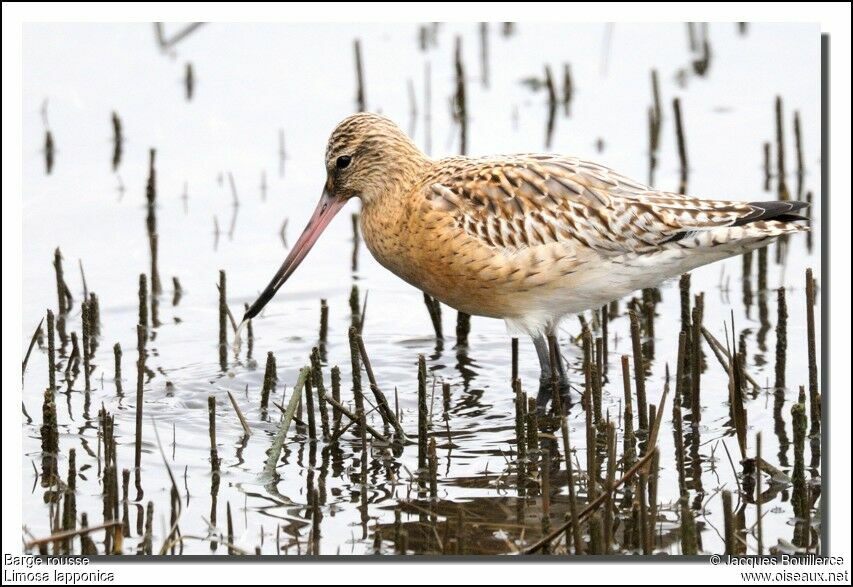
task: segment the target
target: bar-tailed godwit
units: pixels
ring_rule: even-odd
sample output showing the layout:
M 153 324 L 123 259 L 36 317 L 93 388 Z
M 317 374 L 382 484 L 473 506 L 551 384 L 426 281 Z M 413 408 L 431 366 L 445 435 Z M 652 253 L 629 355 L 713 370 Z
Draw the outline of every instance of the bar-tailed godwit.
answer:
M 334 130 L 328 142 L 325 159 L 327 177 L 322 196 L 305 229 L 273 279 L 244 316 L 244 322 L 256 316 L 298 266 L 336 213 L 353 197 L 362 200 L 361 227 L 365 243 L 378 262 L 409 283 L 457 310 L 471 314 L 504 319 L 510 331 L 531 336 L 541 364 L 539 403 L 542 407 L 549 397 L 551 373 L 547 340 L 564 316 L 599 307 L 636 290 L 649 287 L 703 265 L 767 245 L 784 234 L 808 230 L 794 221 L 806 220 L 795 212 L 806 205 L 800 202 L 746 202 L 701 199 L 652 189 L 597 164 L 556 154 L 524 154 L 507 156 L 428 158 L 394 122 L 377 114 L 361 113 L 346 118 Z M 568 392 L 568 383 L 560 360 L 559 379 L 561 393 Z

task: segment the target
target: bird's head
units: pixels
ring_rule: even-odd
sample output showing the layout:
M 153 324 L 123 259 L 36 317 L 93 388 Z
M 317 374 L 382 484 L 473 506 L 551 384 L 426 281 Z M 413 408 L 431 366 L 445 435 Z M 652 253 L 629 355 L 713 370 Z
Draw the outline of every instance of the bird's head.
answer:
M 348 117 L 339 123 L 330 136 L 325 156 L 326 180 L 320 200 L 306 227 L 273 279 L 244 315 L 244 322 L 256 316 L 282 286 L 305 257 L 325 228 L 351 198 L 360 198 L 364 207 L 372 206 L 386 198 L 400 197 L 407 186 L 416 179 L 418 172 L 427 161 L 426 157 L 394 122 L 383 116 L 371 113 L 360 113 Z
M 339 123 L 328 140 L 325 160 L 327 175 L 325 193 L 337 200 L 345 201 L 354 197 L 361 198 L 363 205 L 368 206 L 386 196 L 395 196 L 414 178 L 423 165 L 425 157 L 408 136 L 390 119 L 374 113 L 359 113 L 348 117 Z

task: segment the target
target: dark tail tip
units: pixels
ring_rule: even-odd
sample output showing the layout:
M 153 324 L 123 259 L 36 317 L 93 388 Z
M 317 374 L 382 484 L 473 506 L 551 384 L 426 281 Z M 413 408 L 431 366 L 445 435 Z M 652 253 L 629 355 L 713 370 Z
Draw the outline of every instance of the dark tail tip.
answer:
M 784 222 L 790 222 L 808 220 L 805 216 L 796 213 L 796 211 L 806 208 L 809 204 L 805 202 L 795 201 L 772 201 L 768 202 L 750 202 L 749 205 L 753 208 L 750 213 L 738 219 L 732 226 L 740 226 L 758 221 L 774 220 Z

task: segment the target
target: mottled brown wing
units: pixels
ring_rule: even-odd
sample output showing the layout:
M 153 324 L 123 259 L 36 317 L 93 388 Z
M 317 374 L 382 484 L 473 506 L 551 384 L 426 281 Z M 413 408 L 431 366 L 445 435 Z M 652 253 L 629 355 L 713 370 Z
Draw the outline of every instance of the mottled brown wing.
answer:
M 425 204 L 451 215 L 458 226 L 491 247 L 514 250 L 557 242 L 585 246 L 603 253 L 643 252 L 676 240 L 685 232 L 732 225 L 756 212 L 753 206 L 740 202 L 704 200 L 653 190 L 601 166 L 574 158 L 551 155 L 520 155 L 495 159 L 477 159 L 457 158 L 443 161 L 444 174 L 430 178 L 425 188 Z

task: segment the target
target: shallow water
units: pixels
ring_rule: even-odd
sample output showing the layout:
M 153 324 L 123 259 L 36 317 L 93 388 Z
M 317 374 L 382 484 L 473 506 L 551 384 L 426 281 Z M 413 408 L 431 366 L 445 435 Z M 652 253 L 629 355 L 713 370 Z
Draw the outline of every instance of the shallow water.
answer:
M 561 86 L 563 63 L 570 61 L 575 90 L 568 117 L 559 110 L 551 150 L 596 160 L 640 181 L 649 179 L 647 111 L 652 102 L 649 71 L 660 73 L 664 119 L 654 184 L 677 191 L 679 172 L 671 98 L 681 97 L 690 167 L 690 194 L 746 200 L 775 200 L 775 180 L 765 192 L 761 144 L 774 141 L 774 97 L 783 96 L 788 186 L 796 187 L 792 111 L 801 112 L 806 191 L 820 194 L 820 52 L 817 26 L 755 23 L 741 36 L 733 23 L 708 26 L 712 57 L 704 78 L 692 73 L 685 25 L 518 25 L 511 37 L 489 28 L 488 88 L 482 82 L 478 25 L 441 25 L 436 46 L 420 51 L 417 25 L 204 25 L 166 54 L 157 49 L 151 25 L 26 25 L 24 38 L 23 348 L 46 308 L 57 307 L 52 251 L 59 245 L 74 301 L 67 328 L 80 332 L 81 261 L 88 288 L 100 297 L 101 329 L 90 393 L 84 392 L 82 376 L 56 394 L 60 432 L 60 476 L 65 476 L 69 448 L 77 454 L 77 512 L 88 512 L 90 526 L 102 522 L 97 413 L 102 405 L 116 416 L 119 468 L 134 468 L 137 275 L 149 271 L 145 194 L 149 148 L 156 148 L 159 268 L 165 291 L 159 300 L 159 325 L 150 336 L 145 388 L 141 501 L 131 486 L 125 553 L 137 552 L 143 506 L 154 502 L 154 552 L 168 535 L 170 482 L 155 436 L 155 426 L 184 504 L 179 523 L 184 536 L 183 554 L 228 553 L 220 536 L 209 533 L 209 521 L 224 535 L 227 504 L 233 515 L 234 546 L 249 552 L 373 553 L 375 529 L 382 527 L 383 552 L 393 552 L 394 506 L 400 505 L 411 551 L 429 549 L 418 521 L 429 506 L 410 479 L 418 464 L 415 444 L 394 459 L 374 445 L 364 509 L 360 474 L 361 444 L 349 431 L 331 452 L 292 427 L 272 486 L 259 477 L 279 416 L 275 407 L 264 416 L 259 406 L 266 352 L 274 352 L 278 366 L 277 402 L 289 393 L 317 340 L 321 297 L 330 305 L 325 375 L 328 389 L 330 365 L 341 366 L 344 398 L 350 401 L 349 298 L 353 284 L 367 301 L 364 339 L 378 382 L 393 403 L 396 389 L 404 428 L 417 435 L 417 355 L 426 354 L 439 463 L 437 515 L 455 527 L 460 504 L 465 510 L 464 552 L 510 553 L 541 533 L 541 502 L 529 497 L 522 511 L 509 464 L 514 454 L 514 407 L 510 379 L 510 339 L 500 321 L 474 317 L 468 349 L 454 349 L 455 312 L 444 307 L 444 348 L 437 348 L 421 293 L 382 269 L 361 245 L 356 272 L 351 270 L 352 234 L 348 213 L 340 214 L 295 276 L 254 323 L 254 360 L 230 355 L 223 373 L 217 350 L 217 270 L 227 271 L 227 302 L 236 316 L 268 281 L 288 250 L 278 235 L 286 218 L 289 245 L 296 239 L 322 188 L 325 139 L 338 120 L 354 111 L 353 38 L 362 39 L 367 106 L 399 121 L 432 155 L 457 154 L 459 146 L 449 109 L 454 87 L 453 38 L 462 34 L 470 121 L 468 153 L 545 151 L 547 92 L 519 83 L 551 66 Z M 774 371 L 776 293 L 765 295 L 769 328 L 761 329 L 758 294 L 749 309 L 744 306 L 739 257 L 692 272 L 693 293 L 705 291 L 705 326 L 721 340 L 732 310 L 738 334 L 745 330 L 749 373 L 769 389 Z M 738 487 L 722 443 L 737 463 L 737 442 L 728 423 L 727 376 L 708 349 L 702 380 L 702 545 L 709 552 L 722 552 L 722 504 L 717 489 Z M 807 385 L 804 273 L 811 266 L 820 284 L 819 247 L 808 250 L 804 235 L 791 240 L 784 265 L 769 254 L 768 289 L 786 286 L 789 316 L 786 402 L 780 413 L 791 437 L 790 407 L 800 385 Z M 37 538 L 50 534 L 50 508 L 30 462 L 40 467 L 41 395 L 47 384 L 47 350 L 35 348 L 24 376 L 23 403 L 33 422 L 24 421 L 23 504 L 25 529 Z M 647 388 L 651 404 L 659 402 L 666 365 L 674 368 L 680 324 L 678 283 L 663 284 Z M 670 407 L 668 402 L 660 438 L 661 551 L 680 553 L 679 539 L 668 537 L 677 517 L 669 506 L 678 498 Z M 750 455 L 762 431 L 764 458 L 790 472 L 791 448 L 780 454 L 772 393 L 765 391 L 747 398 Z M 624 300 L 609 327 L 609 366 L 603 406 L 617 420 L 622 398 L 620 355 L 632 353 Z M 792 540 L 792 512 L 789 486 L 764 505 L 764 544 Z M 216 397 L 221 481 L 212 507 L 207 396 Z M 578 319 L 570 318 L 560 333 L 575 384 L 581 383 Z M 526 391 L 534 394 L 539 370 L 532 346 L 521 340 L 520 373 Z M 111 111 L 120 115 L 126 136 L 121 164 L 112 172 Z M 552 475 L 552 525 L 561 523 L 565 510 L 565 475 Z M 585 415 L 576 401 L 569 416 L 578 458 L 584 463 Z M 45 174 L 43 102 L 57 149 L 52 174 Z M 308 486 L 318 489 L 321 537 L 312 542 Z M 424 117 L 424 63 L 431 65 L 431 126 L 427 140 Z M 115 391 L 111 346 L 123 346 L 123 395 Z M 226 395 L 231 390 L 254 431 L 247 439 Z M 185 100 L 183 81 L 186 62 L 192 62 L 196 83 L 192 101 Z M 451 383 L 448 441 L 442 416 L 442 382 Z M 815 243 L 820 239 L 821 213 L 818 195 L 812 212 Z M 171 277 L 179 277 L 185 294 L 173 304 Z M 411 118 L 407 80 L 413 84 L 418 116 Z M 279 159 L 279 129 L 285 134 L 286 159 Z M 747 528 L 755 522 L 755 506 L 745 508 Z M 240 204 L 232 205 L 231 176 Z

